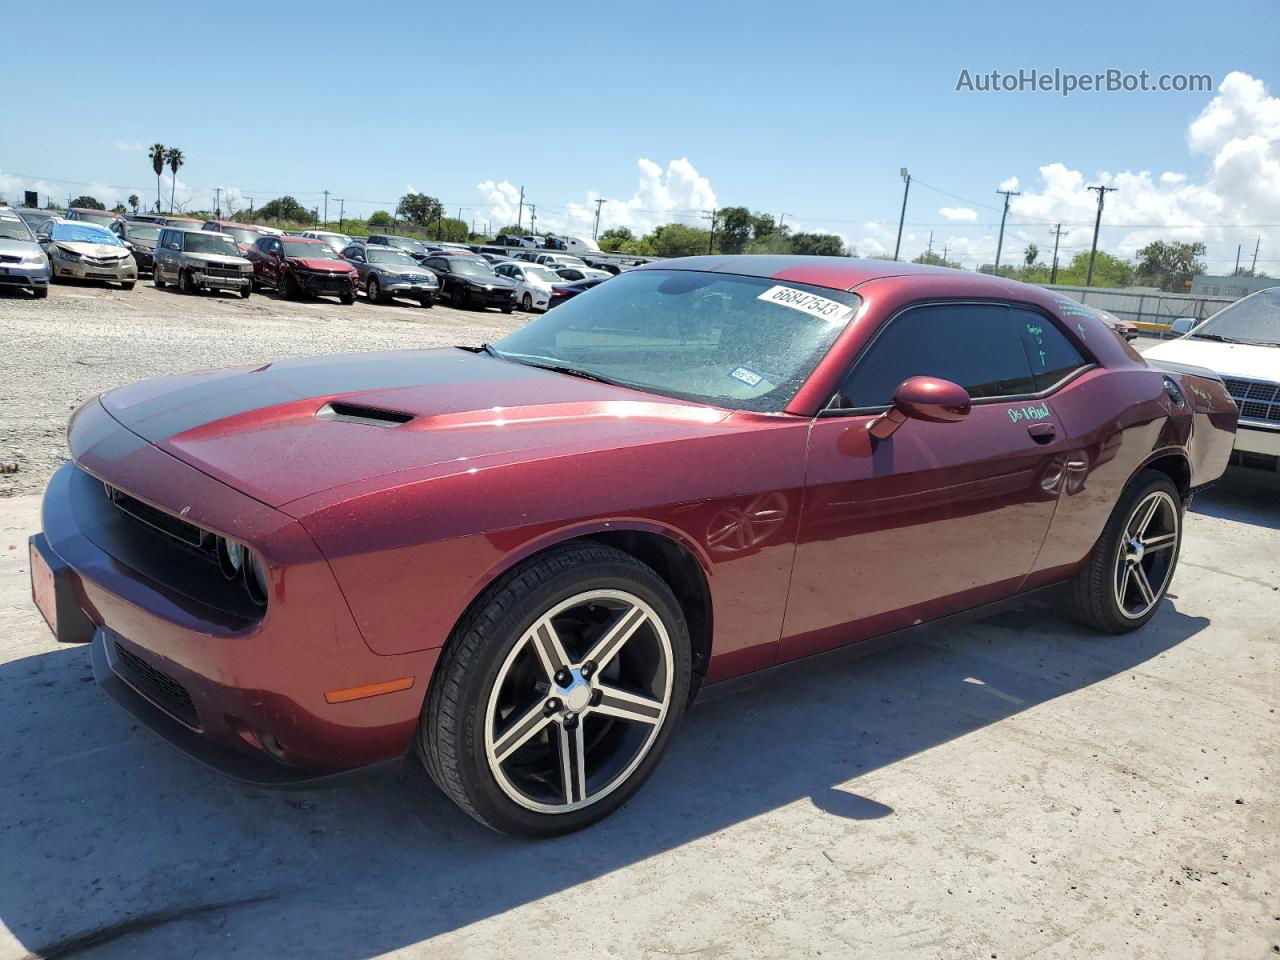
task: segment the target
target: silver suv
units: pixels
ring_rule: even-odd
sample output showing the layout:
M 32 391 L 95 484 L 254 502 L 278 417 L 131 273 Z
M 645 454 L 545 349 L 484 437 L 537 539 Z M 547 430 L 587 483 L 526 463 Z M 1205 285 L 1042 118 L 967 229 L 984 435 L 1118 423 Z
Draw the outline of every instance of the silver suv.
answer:
M 0 206 L 0 286 L 30 289 L 37 298 L 47 297 L 49 280 L 49 259 L 35 239 L 25 221 L 12 209 Z
M 200 229 L 188 229 L 166 226 L 161 230 L 155 249 L 153 281 L 157 289 L 173 282 L 181 293 L 192 293 L 202 290 L 236 290 L 243 299 L 250 297 L 253 268 L 250 261 L 241 256 L 238 245 L 233 237 Z

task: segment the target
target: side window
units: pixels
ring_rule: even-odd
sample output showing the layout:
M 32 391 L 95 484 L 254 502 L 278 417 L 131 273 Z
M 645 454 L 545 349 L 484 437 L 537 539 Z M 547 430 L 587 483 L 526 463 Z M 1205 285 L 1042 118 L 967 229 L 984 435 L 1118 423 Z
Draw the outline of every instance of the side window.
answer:
M 1037 312 L 1018 308 L 1011 308 L 1011 314 L 1031 367 L 1037 391 L 1047 390 L 1088 363 L 1078 350 L 1052 321 Z
M 911 308 L 890 320 L 840 384 L 836 406 L 841 409 L 888 406 L 898 385 L 912 376 L 932 376 L 952 381 L 966 388 L 974 399 L 1031 394 L 1037 390 L 1024 346 L 1018 335 L 1009 309 L 999 304 L 940 304 Z

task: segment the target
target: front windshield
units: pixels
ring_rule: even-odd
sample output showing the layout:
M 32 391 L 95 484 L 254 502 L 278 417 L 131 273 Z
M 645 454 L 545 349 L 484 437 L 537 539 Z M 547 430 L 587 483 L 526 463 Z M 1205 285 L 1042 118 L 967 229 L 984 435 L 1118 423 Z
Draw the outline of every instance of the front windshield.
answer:
M 567 301 L 495 344 L 499 356 L 533 365 L 562 366 L 639 389 L 725 407 L 778 412 L 789 402 L 853 315 L 859 302 L 854 293 L 738 275 L 653 269 L 625 274 Z
M 73 243 L 87 243 L 120 246 L 124 243 L 113 233 L 99 226 L 80 221 L 70 221 L 62 223 L 54 224 L 51 229 L 51 236 L 54 241 Z
M 160 226 L 142 225 L 130 225 L 125 228 L 127 236 L 130 240 L 139 240 L 153 243 L 157 241 L 160 230 Z
M 108 213 L 80 212 L 76 212 L 76 218 L 82 221 L 88 222 L 104 226 L 109 226 L 119 218 L 112 214 Z
M 1253 294 L 1223 309 L 1194 330 L 1189 336 L 1204 339 L 1220 339 L 1232 342 L 1272 345 L 1280 345 L 1280 287 L 1274 287 Z
M 426 247 L 419 241 L 408 238 L 392 238 L 392 244 L 396 247 L 400 249 L 421 253 L 426 253 Z
M 450 260 L 450 266 L 453 272 L 465 276 L 487 278 L 495 276 L 492 266 L 486 261 L 482 259 L 465 259 L 460 258 Z
M 240 251 L 234 241 L 226 235 L 207 232 L 189 232 L 185 234 L 184 245 L 185 252 L 194 253 L 214 254 L 230 256 L 240 256 Z
M 33 237 L 25 222 L 19 216 L 7 214 L 0 214 L 0 239 L 31 241 Z
M 414 266 L 418 263 L 406 253 L 391 249 L 383 250 L 368 248 L 368 259 L 370 263 L 385 264 L 404 266 Z
M 323 243 L 286 239 L 282 241 L 285 256 L 293 258 L 316 259 L 336 259 L 335 252 Z
M 232 237 L 239 243 L 250 245 L 254 244 L 262 236 L 259 232 L 250 228 L 225 226 L 218 228 L 218 232 Z
M 543 281 L 547 283 L 556 283 L 563 279 L 547 268 L 540 266 L 529 266 L 525 268 L 526 276 Z
M 352 238 L 339 234 L 320 234 L 316 237 L 331 249 L 336 252 L 340 252 L 353 242 Z

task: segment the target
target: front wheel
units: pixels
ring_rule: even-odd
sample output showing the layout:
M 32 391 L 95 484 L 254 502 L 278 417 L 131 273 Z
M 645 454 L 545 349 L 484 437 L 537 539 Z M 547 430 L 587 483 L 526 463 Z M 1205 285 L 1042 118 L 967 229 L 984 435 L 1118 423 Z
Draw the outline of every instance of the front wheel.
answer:
M 297 294 L 297 286 L 292 277 L 287 271 L 281 271 L 277 276 L 276 286 L 278 295 L 283 298 L 288 299 L 294 299 Z
M 136 281 L 125 281 L 121 283 L 121 289 L 125 291 L 131 291 L 134 289 Z
M 466 288 L 460 284 L 456 284 L 451 291 L 451 305 L 457 309 L 466 309 L 467 305 L 467 299 Z
M 498 831 L 529 837 L 547 837 L 580 829 L 610 814 L 634 794 L 657 765 L 683 713 L 690 689 L 690 641 L 683 612 L 667 584 L 649 567 L 621 551 L 596 543 L 558 548 L 524 563 L 496 582 L 455 628 L 433 677 L 419 727 L 419 752 L 435 783 L 468 814 Z
M 194 285 L 187 270 L 180 270 L 178 277 L 178 291 L 183 294 L 193 294 L 195 291 Z
M 339 297 L 341 304 L 345 306 L 349 306 L 353 304 L 355 300 L 354 294 L 348 293 L 346 294 L 340 294 Z
M 47 285 L 33 288 L 33 296 L 38 299 L 47 298 L 49 293 L 49 289 Z
M 249 299 L 252 292 L 252 282 L 240 288 L 239 294 L 242 299 Z
M 521 309 L 526 312 L 530 312 L 532 309 L 532 300 L 530 294 L 526 292 L 523 296 L 521 302 Z
M 1183 513 L 1180 493 L 1166 474 L 1145 470 L 1125 490 L 1087 561 L 1071 585 L 1068 601 L 1072 614 L 1084 624 L 1115 634 L 1133 631 L 1152 619 L 1172 580 L 1180 550 Z

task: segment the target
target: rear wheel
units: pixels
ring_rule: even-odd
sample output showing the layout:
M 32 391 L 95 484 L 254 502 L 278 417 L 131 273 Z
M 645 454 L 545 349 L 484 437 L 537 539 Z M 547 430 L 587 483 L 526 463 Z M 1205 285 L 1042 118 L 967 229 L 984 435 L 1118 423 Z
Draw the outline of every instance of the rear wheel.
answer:
M 683 614 L 669 587 L 653 570 L 626 554 L 604 545 L 584 544 L 557 549 L 526 562 L 494 584 L 455 628 L 434 675 L 419 727 L 419 750 L 435 783 L 471 816 L 499 831 L 542 838 L 579 829 L 615 811 L 636 791 L 658 763 L 689 697 L 691 647 Z
M 1084 567 L 1072 582 L 1068 601 L 1073 615 L 1083 623 L 1110 633 L 1129 632 L 1145 624 L 1155 613 L 1172 580 L 1180 550 L 1183 514 L 1180 493 L 1166 474 L 1146 470 L 1133 481 L 1121 497 Z

